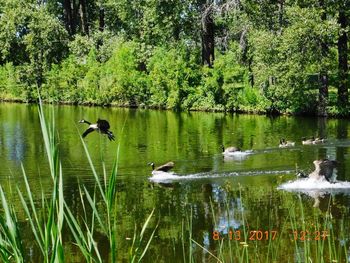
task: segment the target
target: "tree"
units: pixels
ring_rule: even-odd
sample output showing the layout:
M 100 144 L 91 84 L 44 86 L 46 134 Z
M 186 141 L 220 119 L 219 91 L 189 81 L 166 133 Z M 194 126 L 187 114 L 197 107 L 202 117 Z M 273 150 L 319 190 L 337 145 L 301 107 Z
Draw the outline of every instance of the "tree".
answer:
M 212 68 L 214 62 L 215 56 L 214 58 L 215 37 L 214 38 L 215 31 L 215 27 L 213 15 L 213 3 L 209 3 L 205 4 L 203 9 L 201 23 L 202 27 L 201 32 L 202 30 L 202 63 L 207 65 Z
M 341 110 L 345 110 L 347 107 L 349 97 L 348 92 L 349 81 L 348 70 L 348 39 L 347 35 L 348 19 L 349 2 L 345 1 L 339 1 L 338 16 L 338 22 L 340 26 L 338 41 L 337 45 L 338 47 L 338 76 L 339 80 L 338 93 L 338 103 Z

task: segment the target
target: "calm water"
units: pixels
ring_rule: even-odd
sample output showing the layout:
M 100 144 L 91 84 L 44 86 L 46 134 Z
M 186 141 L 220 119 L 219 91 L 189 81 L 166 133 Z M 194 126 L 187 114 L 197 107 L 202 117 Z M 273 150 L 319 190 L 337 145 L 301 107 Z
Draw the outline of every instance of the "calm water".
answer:
M 92 122 L 99 118 L 109 120 L 113 132 L 118 140 L 110 143 L 105 136 L 93 133 L 85 138 L 93 160 L 102 176 L 102 159 L 110 171 L 120 145 L 118 168 L 118 257 L 120 262 L 127 261 L 135 226 L 139 231 L 146 218 L 155 207 L 155 214 L 148 233 L 159 223 L 156 233 L 144 262 L 181 262 L 190 260 L 190 253 L 196 262 L 218 262 L 195 243 L 189 244 L 189 233 L 182 229 L 191 221 L 192 239 L 216 256 L 221 246 L 228 248 L 222 253 L 229 259 L 235 258 L 237 251 L 229 247 L 229 230 L 243 231 L 244 227 L 250 230 L 277 230 L 278 240 L 269 241 L 281 252 L 273 259 L 277 262 L 295 262 L 297 246 L 291 241 L 292 231 L 290 224 L 290 207 L 303 205 L 307 225 L 314 226 L 314 214 L 332 216 L 334 235 L 338 235 L 341 226 L 346 228 L 345 234 L 334 237 L 342 252 L 349 251 L 349 224 L 341 224 L 349 221 L 350 189 L 343 189 L 336 191 L 290 192 L 277 189 L 282 184 L 294 179 L 295 167 L 308 172 L 313 170 L 313 161 L 323 157 L 338 160 L 337 180 L 350 181 L 349 167 L 350 163 L 349 149 L 350 145 L 349 132 L 350 124 L 348 120 L 306 118 L 281 116 L 273 118 L 264 116 L 193 112 L 189 113 L 178 113 L 162 111 L 60 106 L 54 109 L 60 154 L 64 172 L 64 195 L 73 211 L 80 213 L 81 209 L 78 185 L 83 184 L 92 192 L 95 186 L 93 177 L 79 136 L 87 126 L 77 122 L 83 118 Z M 36 105 L 0 104 L 0 154 L 2 161 L 0 173 L 0 183 L 7 193 L 17 187 L 24 189 L 23 179 L 20 166 L 22 162 L 34 193 L 38 193 L 42 190 L 49 196 L 51 183 Z M 151 168 L 147 163 L 163 164 L 168 161 L 175 161 L 174 176 L 160 184 L 151 182 Z M 251 262 L 265 261 L 269 257 L 273 258 L 268 251 L 268 241 L 248 241 Z M 242 158 L 223 158 L 220 145 L 237 146 L 252 153 Z M 71 237 L 66 236 L 68 262 L 84 262 L 71 242 Z M 324 145 L 303 146 L 300 141 L 303 136 L 310 137 L 314 135 L 328 138 Z M 288 149 L 277 148 L 281 137 L 297 142 L 296 146 Z M 101 234 L 97 239 L 106 260 L 108 257 L 107 241 Z M 26 223 L 18 196 L 14 195 L 13 201 L 18 210 L 18 218 Z M 213 231 L 219 231 L 221 237 L 227 237 L 221 242 L 213 239 Z M 33 251 L 27 260 L 35 262 L 37 252 Z M 303 248 L 303 241 L 296 244 Z M 46 105 L 47 112 L 53 107 Z M 344 257 L 338 262 L 346 262 Z M 300 216 L 297 208 L 296 217 Z M 243 252 L 245 247 L 239 245 Z

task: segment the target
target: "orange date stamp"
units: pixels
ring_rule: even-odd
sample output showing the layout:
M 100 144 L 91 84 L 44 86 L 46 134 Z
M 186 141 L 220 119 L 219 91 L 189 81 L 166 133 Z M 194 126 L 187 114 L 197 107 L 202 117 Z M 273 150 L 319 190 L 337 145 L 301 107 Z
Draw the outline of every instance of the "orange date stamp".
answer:
M 240 230 L 231 230 L 231 229 L 225 234 L 223 234 L 218 231 L 213 231 L 212 236 L 213 240 L 220 240 L 225 239 L 238 241 L 245 240 L 245 236 L 243 235 L 247 235 L 247 239 L 251 241 L 271 240 L 275 240 L 277 236 L 278 231 L 274 230 L 250 230 L 245 233 Z
M 216 241 L 220 240 L 249 241 L 263 241 L 274 240 L 278 238 L 279 234 L 277 230 L 249 230 L 245 231 L 237 230 L 232 230 L 230 227 L 229 231 L 224 233 L 219 231 L 212 231 L 212 239 Z M 300 230 L 287 231 L 287 235 L 291 241 L 322 241 L 326 240 L 329 235 L 329 230 L 308 230 L 304 229 Z

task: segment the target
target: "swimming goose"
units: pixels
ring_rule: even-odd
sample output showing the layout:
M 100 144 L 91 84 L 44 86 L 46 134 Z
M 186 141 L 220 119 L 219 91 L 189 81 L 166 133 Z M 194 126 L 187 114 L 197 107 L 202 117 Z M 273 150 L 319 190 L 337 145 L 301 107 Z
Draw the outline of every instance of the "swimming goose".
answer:
M 280 148 L 289 147 L 295 146 L 295 142 L 287 141 L 283 138 L 279 140 L 281 141 L 280 142 L 279 146 Z
M 152 167 L 153 172 L 154 171 L 161 171 L 166 172 L 173 168 L 174 166 L 174 162 L 169 162 L 160 166 L 155 168 L 155 164 L 152 162 L 148 164 Z
M 96 123 L 97 124 L 92 124 L 89 122 L 83 119 L 78 122 L 80 123 L 85 123 L 89 125 L 89 127 L 82 135 L 83 139 L 85 137 L 90 133 L 94 131 L 97 131 L 108 136 L 108 138 L 110 141 L 115 140 L 115 137 L 111 131 L 109 131 L 110 126 L 108 122 L 109 121 L 98 119 Z
M 325 139 L 323 138 L 315 138 L 313 142 L 313 144 L 321 144 L 325 142 Z
M 313 144 L 313 143 L 315 140 L 314 136 L 310 139 L 306 139 L 304 136 L 302 139 L 302 144 L 305 145 L 309 145 Z
M 223 154 L 228 154 L 236 152 L 239 152 L 240 150 L 240 148 L 232 146 L 232 147 L 225 148 L 223 144 L 222 147 L 221 145 Z
M 308 178 L 308 176 L 303 172 L 300 171 L 296 173 L 296 176 L 299 178 Z

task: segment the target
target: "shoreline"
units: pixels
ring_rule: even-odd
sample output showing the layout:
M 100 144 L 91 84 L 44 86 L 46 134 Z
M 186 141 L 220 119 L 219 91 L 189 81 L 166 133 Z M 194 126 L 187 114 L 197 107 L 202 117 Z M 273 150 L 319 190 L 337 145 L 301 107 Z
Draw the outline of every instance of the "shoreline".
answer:
M 264 115 L 272 117 L 284 116 L 295 117 L 306 117 L 323 118 L 327 118 L 344 119 L 350 117 L 350 114 L 345 115 L 339 114 L 335 114 L 327 113 L 327 116 L 319 116 L 315 113 L 290 113 L 272 112 L 257 110 L 253 111 L 245 110 L 233 110 L 211 109 L 213 110 L 205 109 L 175 109 L 163 107 L 159 107 L 146 105 L 131 105 L 120 103 L 109 103 L 107 104 L 91 102 L 71 102 L 67 101 L 51 102 L 46 100 L 42 100 L 42 104 L 49 104 L 59 106 L 59 105 L 76 106 L 92 107 L 113 108 L 141 109 L 154 110 L 166 111 L 181 112 L 201 112 L 214 113 L 237 114 L 260 115 Z M 13 99 L 6 98 L 8 99 L 0 99 L 0 103 L 5 103 L 28 104 L 36 104 L 40 103 L 36 100 L 32 100 L 26 101 L 17 98 Z

